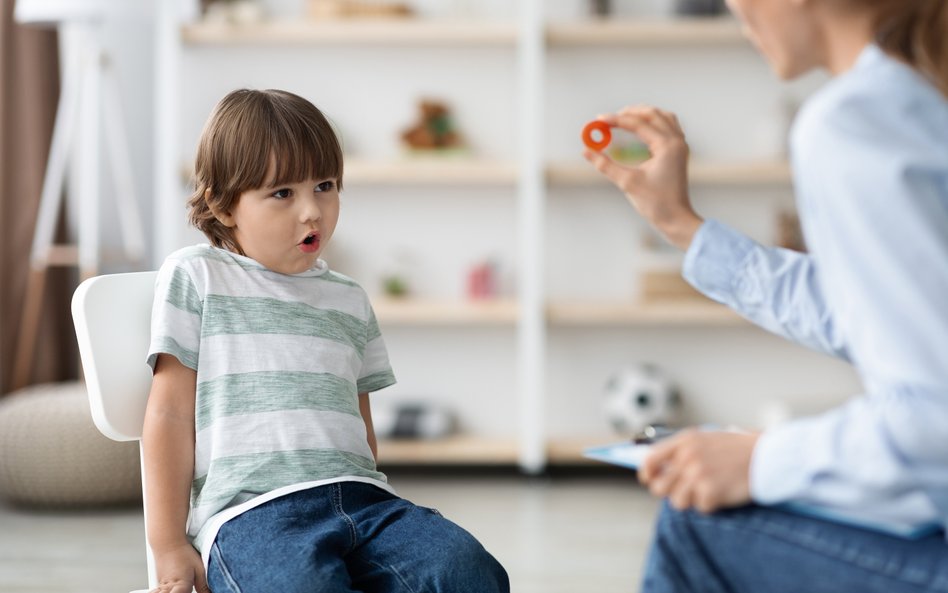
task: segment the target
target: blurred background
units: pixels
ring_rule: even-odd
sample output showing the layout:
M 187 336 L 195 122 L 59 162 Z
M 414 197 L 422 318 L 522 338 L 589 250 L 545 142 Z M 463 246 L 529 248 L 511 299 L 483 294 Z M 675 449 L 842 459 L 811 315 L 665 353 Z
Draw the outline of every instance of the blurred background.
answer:
M 678 115 L 691 145 L 691 193 L 699 213 L 725 221 L 763 242 L 804 250 L 795 221 L 786 134 L 799 104 L 825 80 L 819 73 L 791 83 L 778 82 L 718 0 L 408 0 L 22 1 L 4 0 L 0 40 L 0 394 L 0 591 L 100 591 L 144 587 L 137 446 L 104 440 L 90 423 L 68 303 L 80 279 L 97 274 L 157 268 L 169 252 L 204 239 L 186 224 L 185 204 L 197 137 L 215 103 L 232 88 L 280 88 L 305 96 L 327 114 L 342 140 L 346 157 L 340 226 L 325 256 L 331 267 L 356 279 L 371 294 L 399 383 L 373 397 L 380 437 L 380 464 L 403 493 L 437 506 L 452 505 L 511 570 L 516 590 L 634 590 L 655 506 L 627 471 L 587 460 L 583 449 L 631 437 L 648 425 L 716 424 L 758 428 L 833 406 L 860 387 L 848 366 L 777 339 L 692 291 L 679 277 L 681 256 L 650 232 L 621 195 L 582 160 L 581 130 L 594 116 L 634 104 L 654 104 Z M 648 156 L 638 139 L 617 130 L 607 150 L 613 158 L 631 163 Z M 580 576 L 565 559 L 585 554 L 622 569 Z M 82 572 L 118 579 L 99 589 L 67 577 Z M 593 523 L 583 522 L 590 501 L 604 513 Z M 58 563 L 71 568 L 54 578 L 40 568 Z M 107 568 L 116 557 L 128 558 L 124 569 Z M 516 546 L 506 534 L 519 529 Z

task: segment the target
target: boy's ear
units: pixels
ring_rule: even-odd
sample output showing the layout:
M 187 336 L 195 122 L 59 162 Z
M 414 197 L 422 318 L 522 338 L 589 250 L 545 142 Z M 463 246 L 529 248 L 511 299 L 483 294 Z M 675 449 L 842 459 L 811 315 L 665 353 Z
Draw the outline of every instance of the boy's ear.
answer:
M 212 194 L 211 188 L 206 188 L 204 196 L 205 202 L 211 212 L 218 221 L 226 227 L 230 228 L 234 226 L 233 216 L 228 212 L 218 209 L 215 203 L 211 200 Z

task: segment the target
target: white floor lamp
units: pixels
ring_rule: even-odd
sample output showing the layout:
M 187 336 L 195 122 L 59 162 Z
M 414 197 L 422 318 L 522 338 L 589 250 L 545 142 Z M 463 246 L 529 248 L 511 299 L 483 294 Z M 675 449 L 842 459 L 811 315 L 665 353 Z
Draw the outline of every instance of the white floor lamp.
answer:
M 134 185 L 117 75 L 101 42 L 101 29 L 108 18 L 147 18 L 152 10 L 148 0 L 16 0 L 14 18 L 22 24 L 56 28 L 59 33 L 62 78 L 59 102 L 44 179 L 30 257 L 30 275 L 20 329 L 14 372 L 14 387 L 21 387 L 29 382 L 47 270 L 55 266 L 77 266 L 82 279 L 97 274 L 100 260 L 99 222 L 102 205 L 100 182 L 100 160 L 103 156 L 112 174 L 125 256 L 131 262 L 142 262 L 145 250 L 144 232 Z M 75 244 L 54 244 L 54 234 L 62 204 L 67 176 L 78 205 L 78 237 Z

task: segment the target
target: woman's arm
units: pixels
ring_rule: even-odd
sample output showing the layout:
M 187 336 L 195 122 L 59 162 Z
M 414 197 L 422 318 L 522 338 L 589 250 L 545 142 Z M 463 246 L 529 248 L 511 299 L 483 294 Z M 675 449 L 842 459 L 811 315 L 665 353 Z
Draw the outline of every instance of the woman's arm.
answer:
M 762 328 L 811 349 L 847 360 L 851 358 L 845 339 L 831 310 L 814 261 L 809 255 L 781 248 L 763 246 L 718 221 L 708 219 L 694 236 L 683 265 L 683 275 L 687 281 L 708 297 L 726 305 Z
M 169 355 L 159 355 L 147 404 L 142 439 L 145 478 L 146 520 L 147 536 L 155 558 L 160 593 L 190 593 L 193 587 L 200 592 L 208 591 L 201 557 L 186 538 L 186 527 L 194 465 L 194 413 L 196 382 L 196 372 Z
M 812 261 L 807 255 L 776 248 L 765 247 L 715 221 L 704 221 L 693 209 L 688 191 L 687 170 L 689 151 L 684 134 L 675 115 L 652 107 L 636 106 L 625 108 L 615 114 L 599 117 L 606 123 L 637 134 L 649 147 L 650 159 L 635 165 L 620 165 L 601 153 L 588 150 L 583 154 L 596 168 L 623 192 L 636 210 L 672 244 L 687 252 L 683 271 L 686 279 L 707 296 L 725 304 L 761 327 L 813 349 L 847 359 L 848 354 L 827 307 Z

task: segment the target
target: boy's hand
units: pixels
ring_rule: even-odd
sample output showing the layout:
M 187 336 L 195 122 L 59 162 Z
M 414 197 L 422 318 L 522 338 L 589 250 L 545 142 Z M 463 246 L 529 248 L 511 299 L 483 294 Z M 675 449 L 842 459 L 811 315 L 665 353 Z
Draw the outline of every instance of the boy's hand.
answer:
M 708 513 L 724 508 L 746 504 L 751 501 L 749 477 L 751 459 L 759 434 L 718 431 L 705 431 L 689 429 L 654 445 L 639 469 L 638 476 L 641 482 L 648 485 L 653 495 L 668 498 L 671 505 L 680 510 L 693 507 L 702 512 Z
M 619 165 L 603 153 L 584 150 L 584 157 L 622 191 L 640 214 L 673 244 L 682 249 L 687 249 L 693 236 L 703 221 L 693 210 L 688 192 L 687 168 L 689 151 L 683 132 L 675 115 L 652 107 L 637 106 L 624 108 L 616 114 L 604 115 L 597 118 L 612 126 L 621 128 L 636 134 L 648 147 L 652 157 L 643 162 L 633 165 Z
M 185 544 L 160 553 L 155 552 L 156 571 L 158 576 L 158 586 L 149 593 L 192 593 L 192 589 L 198 593 L 211 593 L 207 583 L 202 559 L 196 550 L 189 544 Z

